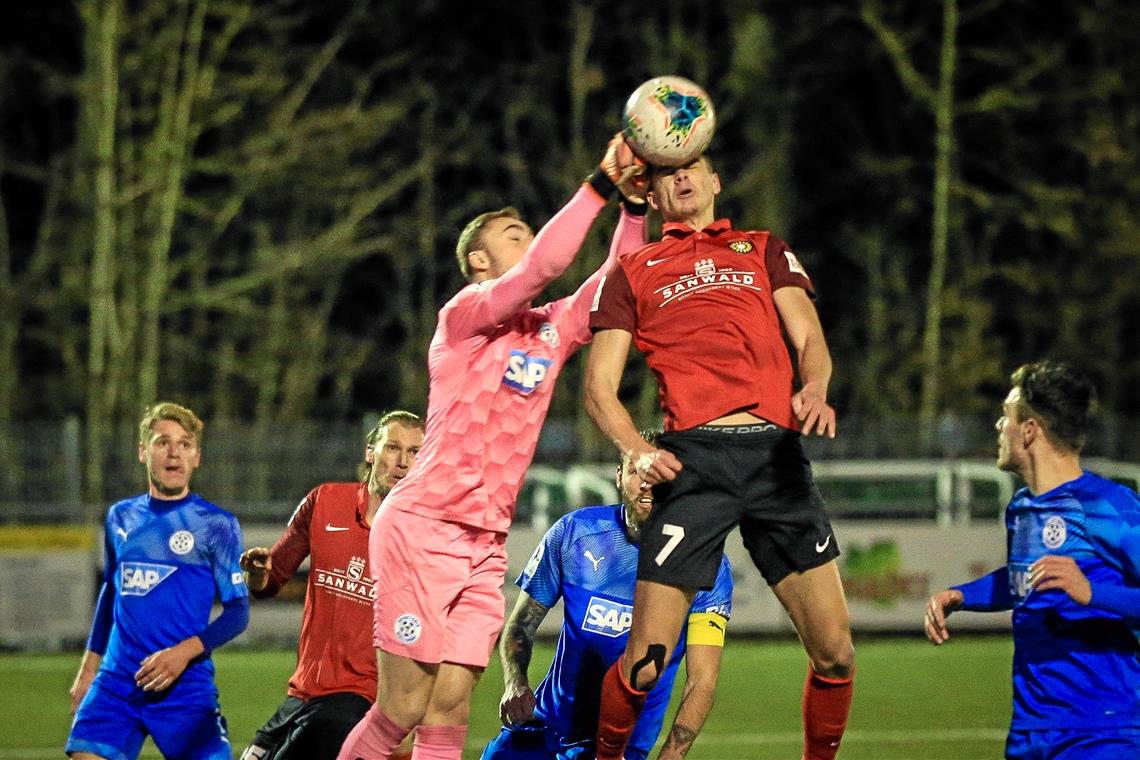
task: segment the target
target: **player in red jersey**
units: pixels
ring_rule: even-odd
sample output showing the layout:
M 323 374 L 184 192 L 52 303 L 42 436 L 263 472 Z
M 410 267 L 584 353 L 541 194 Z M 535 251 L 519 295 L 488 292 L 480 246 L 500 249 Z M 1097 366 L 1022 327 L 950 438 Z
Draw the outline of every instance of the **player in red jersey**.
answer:
M 286 700 L 255 736 L 241 756 L 242 760 L 333 760 L 347 735 L 374 702 L 377 673 L 371 645 L 372 604 L 376 594 L 368 568 L 368 536 L 374 517 L 393 486 L 407 475 L 424 441 L 424 423 L 419 416 L 405 410 L 385 413 L 366 438 L 364 455 L 368 471 L 362 483 L 325 483 L 313 489 L 296 509 L 285 531 L 270 549 L 259 547 L 248 549 L 240 559 L 250 590 L 256 598 L 271 598 L 288 582 L 304 559 L 310 556 L 310 569 L 295 672 L 289 680 Z
M 471 692 L 489 660 L 504 619 L 505 540 L 525 472 L 532 458 L 559 373 L 572 354 L 591 339 L 587 316 L 600 283 L 619 255 L 644 243 L 644 205 L 629 176 L 641 169 L 621 136 L 614 136 L 597 171 L 536 236 L 512 208 L 480 215 L 460 234 L 456 258 L 469 283 L 441 309 L 428 356 L 430 383 L 426 439 L 413 470 L 391 493 L 371 532 L 370 557 L 378 591 L 375 609 L 375 639 L 379 668 L 377 702 L 344 743 L 339 760 L 385 758 L 414 727 L 416 759 L 460 759 L 465 741 Z M 607 198 L 617 195 L 620 182 L 627 196 L 606 262 L 569 297 L 536 307 L 530 303 L 570 265 Z
M 590 323 L 596 334 L 586 374 L 586 407 L 599 427 L 634 464 L 647 487 L 654 487 L 655 507 L 643 529 L 631 632 L 625 653 L 606 675 L 597 743 L 599 759 L 620 758 L 644 699 L 668 662 L 696 590 L 713 584 L 726 535 L 738 524 L 751 557 L 791 617 L 811 661 L 804 688 L 805 757 L 811 760 L 835 757 L 850 709 L 854 660 L 847 607 L 835 559 L 839 549 L 799 440 L 801 433 L 835 436 L 835 412 L 825 399 L 833 367 L 814 305 L 811 280 L 787 245 L 769 232 L 739 231 L 713 213 L 721 182 L 706 156 L 677 168 L 650 167 L 648 201 L 664 217 L 662 239 L 622 258 L 604 285 Z M 657 377 L 666 430 L 654 448 L 642 439 L 617 394 L 630 346 L 635 342 Z M 783 333 L 795 347 L 801 388 L 793 393 L 793 370 Z

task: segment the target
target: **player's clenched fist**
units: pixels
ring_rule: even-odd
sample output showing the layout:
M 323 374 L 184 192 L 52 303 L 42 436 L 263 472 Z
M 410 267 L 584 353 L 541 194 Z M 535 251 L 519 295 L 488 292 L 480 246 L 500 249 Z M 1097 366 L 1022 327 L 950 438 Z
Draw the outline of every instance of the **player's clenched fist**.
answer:
M 525 724 L 533 719 L 536 702 L 533 692 L 528 686 L 514 686 L 505 691 L 500 704 L 500 718 L 503 725 L 508 726 Z
M 272 566 L 272 561 L 269 549 L 264 547 L 255 547 L 245 551 L 240 558 L 240 566 L 247 576 L 247 584 L 252 591 L 262 591 L 268 583 L 268 576 Z

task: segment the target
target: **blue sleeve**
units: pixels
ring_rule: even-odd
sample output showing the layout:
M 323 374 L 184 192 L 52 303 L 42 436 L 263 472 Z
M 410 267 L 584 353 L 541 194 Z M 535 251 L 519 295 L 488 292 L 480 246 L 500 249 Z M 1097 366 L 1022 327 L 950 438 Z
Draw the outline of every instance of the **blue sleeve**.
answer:
M 1009 580 L 1008 567 L 1003 566 L 989 574 L 968 583 L 951 587 L 963 593 L 964 601 L 961 609 L 969 611 L 987 612 L 1009 610 L 1013 608 L 1013 600 L 1009 588 Z
M 568 532 L 569 514 L 558 520 L 546 533 L 530 558 L 522 573 L 516 582 L 518 586 L 535 600 L 549 609 L 562 597 L 562 543 Z
M 101 587 L 92 622 L 91 629 L 87 642 L 86 649 L 102 656 L 106 650 L 113 622 L 113 615 L 115 591 L 114 583 L 105 581 Z
M 211 652 L 239 635 L 248 626 L 250 605 L 248 596 L 234 598 L 223 603 L 223 612 L 211 622 L 199 637 L 202 641 L 207 652 Z
M 87 643 L 87 649 L 101 656 L 105 652 L 113 623 L 113 618 L 116 589 L 115 578 L 117 570 L 117 557 L 113 543 L 114 530 L 112 524 L 114 512 L 109 512 L 104 524 L 104 553 L 103 580 L 97 600 Z
M 731 619 L 732 607 L 733 583 L 731 566 L 727 557 L 722 555 L 722 559 L 716 580 L 712 589 L 699 591 L 695 596 L 690 612 L 697 613 L 706 612 L 719 614 L 727 619 Z
M 1127 587 L 1109 584 L 1097 584 L 1092 586 L 1092 597 L 1089 603 L 1090 607 L 1115 613 L 1127 619 L 1140 619 L 1140 588 Z
M 239 598 L 248 597 L 249 594 L 240 565 L 240 559 L 243 544 L 241 530 L 237 518 L 225 513 L 216 523 L 215 531 L 212 537 L 212 570 L 219 599 L 224 603 Z
M 1132 527 L 1122 533 L 1119 543 L 1120 558 L 1124 575 L 1138 585 L 1120 585 L 1105 583 L 1091 583 L 1092 597 L 1088 606 L 1115 613 L 1129 619 L 1140 619 L 1140 563 L 1140 528 Z

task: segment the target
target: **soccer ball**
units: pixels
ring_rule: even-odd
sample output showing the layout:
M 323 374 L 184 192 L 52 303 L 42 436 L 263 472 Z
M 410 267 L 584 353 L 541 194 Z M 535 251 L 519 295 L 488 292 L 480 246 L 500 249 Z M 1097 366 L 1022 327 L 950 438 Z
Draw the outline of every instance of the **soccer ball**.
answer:
M 716 120 L 713 105 L 708 95 L 701 86 L 683 77 L 668 75 L 650 79 L 637 88 L 626 102 L 623 113 L 623 131 L 626 141 L 638 156 L 649 163 L 664 166 L 679 166 L 687 163 L 707 149 L 715 130 Z

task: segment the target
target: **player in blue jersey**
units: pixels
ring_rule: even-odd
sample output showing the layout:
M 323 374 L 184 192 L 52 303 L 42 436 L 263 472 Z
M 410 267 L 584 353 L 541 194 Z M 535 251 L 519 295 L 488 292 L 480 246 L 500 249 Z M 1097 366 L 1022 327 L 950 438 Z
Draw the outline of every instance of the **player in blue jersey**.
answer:
M 191 477 L 201 461 L 202 422 L 190 409 L 165 401 L 148 409 L 140 422 L 138 454 L 148 473 L 148 492 L 113 504 L 106 517 L 104 578 L 83 660 L 71 690 L 75 717 L 65 750 L 75 760 L 129 760 L 137 757 L 147 734 L 165 757 L 201 760 L 232 760 L 232 753 L 218 700 L 211 652 L 244 631 L 249 619 L 248 595 L 239 562 L 243 542 L 237 518 L 189 490 Z M 210 615 L 215 598 L 221 601 L 223 611 L 211 622 Z
M 1066 364 L 1039 362 L 1017 368 L 997 426 L 999 437 L 998 467 L 1021 476 L 1027 486 L 1016 493 L 1006 511 L 1008 564 L 983 578 L 933 594 L 926 606 L 924 632 L 936 646 L 949 639 L 946 618 L 953 610 L 992 611 L 1013 609 L 1013 712 L 1005 757 L 1015 760 L 1117 760 L 1140 757 L 1140 555 L 1140 499 L 1134 491 L 1081 469 L 1080 454 L 1093 418 L 1096 391 L 1085 376 Z
M 602 681 L 606 671 L 624 651 L 630 627 L 638 556 L 638 531 L 652 507 L 652 492 L 641 489 L 641 478 L 626 460 L 618 468 L 617 481 L 623 504 L 580 509 L 561 518 L 546 533 L 517 582 L 522 590 L 499 643 L 506 685 L 499 712 L 504 728 L 483 752 L 482 760 L 567 760 L 593 757 Z M 732 576 L 727 558 L 723 556 L 714 588 L 697 593 L 689 614 L 689 622 L 661 679 L 650 693 L 625 752 L 626 760 L 644 760 L 655 743 L 664 719 L 678 665 L 686 657 L 685 692 L 660 758 L 681 758 L 687 752 L 712 707 L 727 622 L 731 612 Z M 537 628 L 551 607 L 561 598 L 564 603 L 563 623 L 551 669 L 532 692 L 527 673 Z M 652 442 L 656 435 L 642 434 Z

